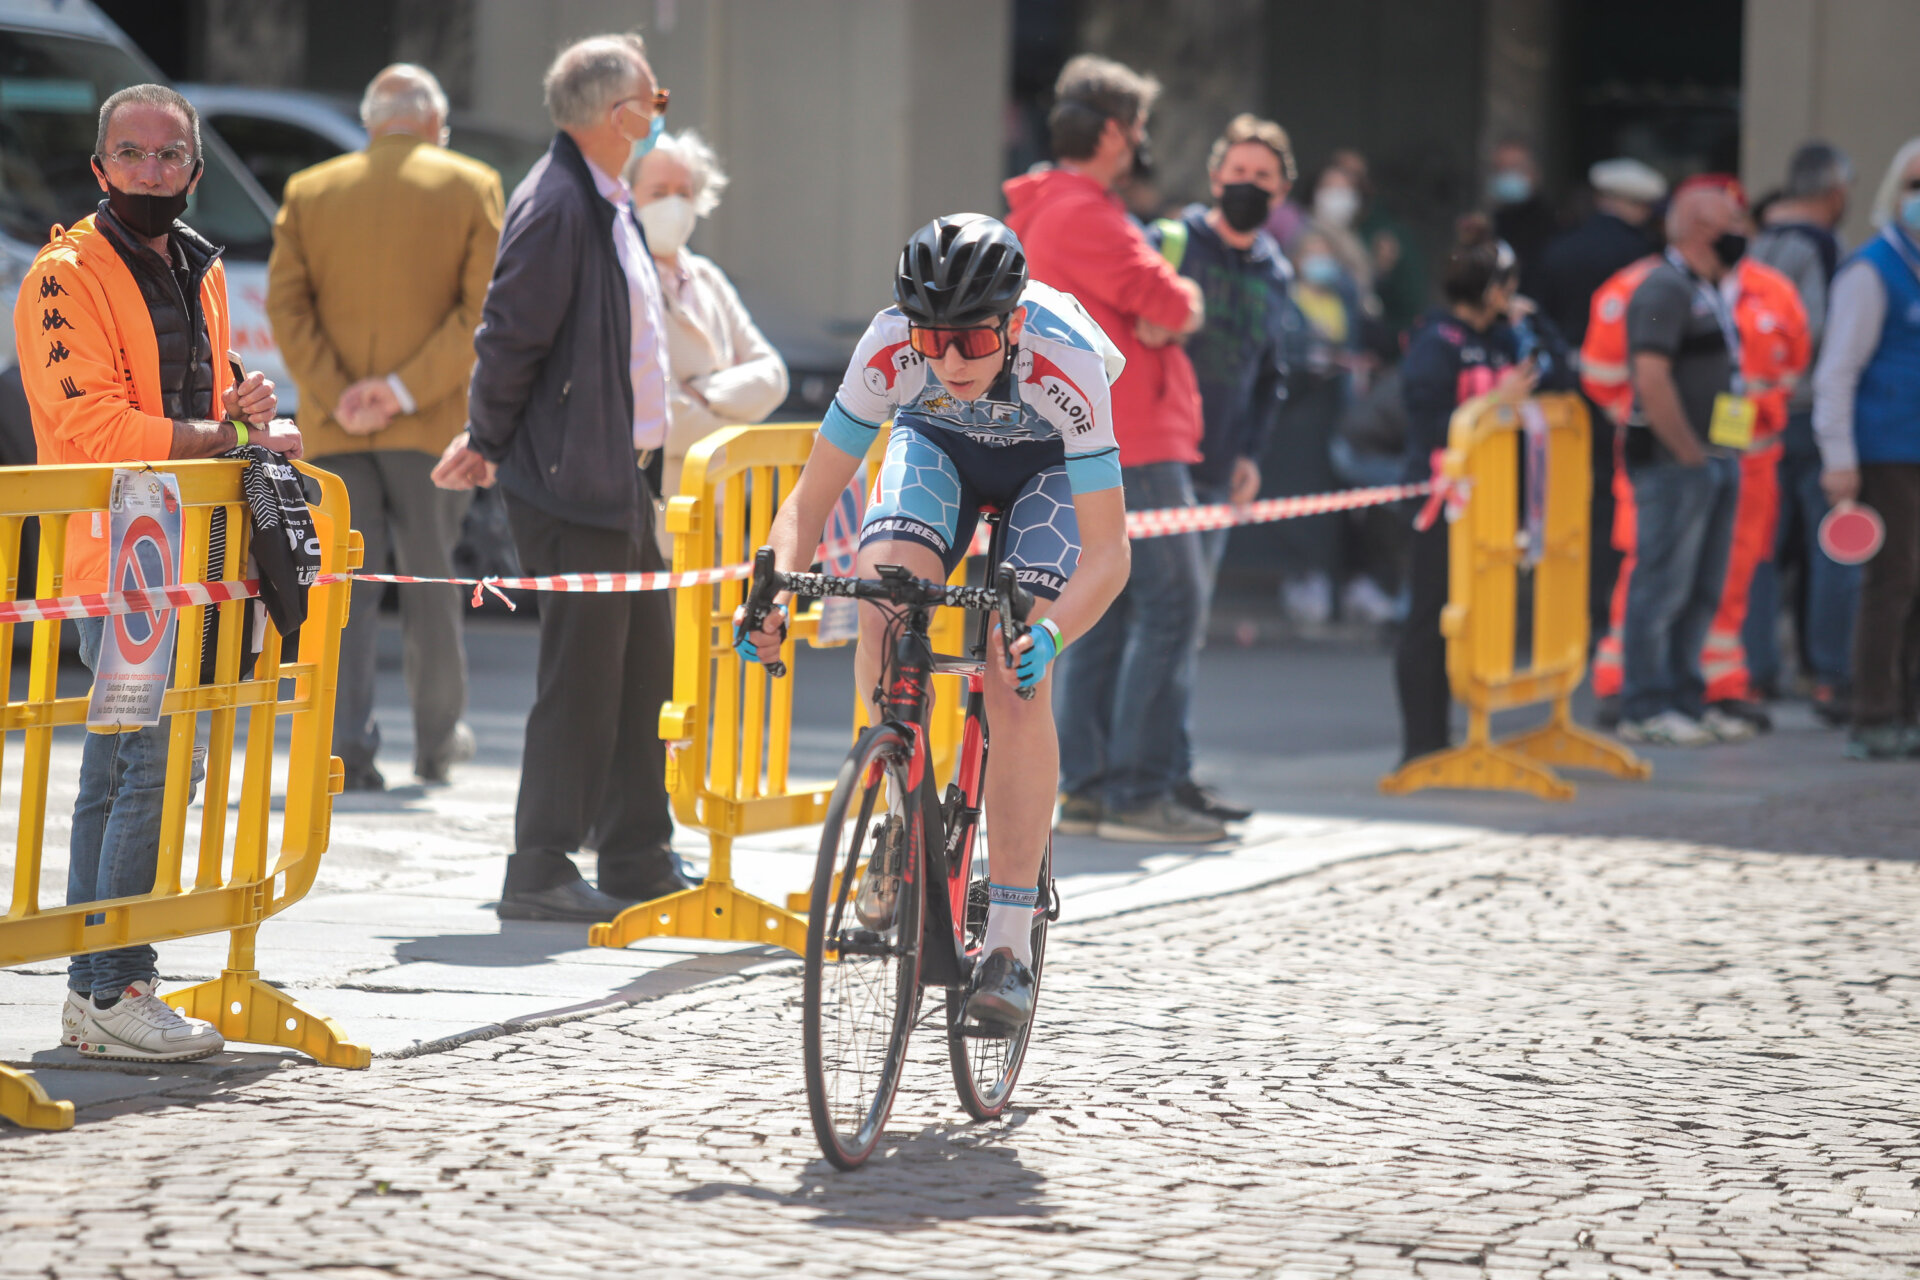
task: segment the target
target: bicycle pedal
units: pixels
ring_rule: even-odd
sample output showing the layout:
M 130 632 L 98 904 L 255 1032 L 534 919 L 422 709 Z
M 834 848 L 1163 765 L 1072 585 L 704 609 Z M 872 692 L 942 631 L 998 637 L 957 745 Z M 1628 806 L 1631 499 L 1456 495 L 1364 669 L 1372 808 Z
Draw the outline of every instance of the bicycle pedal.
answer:
M 996 1024 L 962 1023 L 957 1029 L 962 1036 L 970 1038 L 985 1039 L 1009 1039 L 1018 1032 L 1020 1028 L 1003 1026 Z

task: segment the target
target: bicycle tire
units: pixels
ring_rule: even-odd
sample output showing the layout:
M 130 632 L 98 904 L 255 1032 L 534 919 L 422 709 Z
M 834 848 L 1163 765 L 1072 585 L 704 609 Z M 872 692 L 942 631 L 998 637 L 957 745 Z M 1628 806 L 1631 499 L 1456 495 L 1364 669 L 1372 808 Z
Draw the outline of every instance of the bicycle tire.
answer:
M 803 1023 L 807 1094 L 813 1128 L 825 1157 L 842 1171 L 859 1168 L 879 1145 L 897 1092 L 918 1004 L 925 886 L 924 830 L 918 797 L 906 785 L 913 744 L 896 725 L 883 724 L 864 731 L 841 768 L 827 809 L 810 903 L 804 973 Z M 901 882 L 886 929 L 857 928 L 857 882 L 886 838 L 900 839 Z M 855 954 L 829 944 L 830 930 L 836 940 L 886 950 Z M 873 821 L 883 807 L 888 820 L 902 823 L 891 836 Z
M 1035 1008 L 1025 1024 L 1007 1037 L 984 1037 L 970 1030 L 965 1021 L 966 989 L 947 989 L 948 1047 L 954 1085 L 964 1110 L 976 1121 L 992 1120 L 1003 1114 L 1010 1102 L 1031 1041 L 1031 1035 L 1038 1011 L 1051 899 L 1051 845 L 1049 841 L 1037 882 L 1042 892 L 1035 911 L 1031 937 Z M 985 830 L 976 834 L 975 854 L 968 872 L 966 935 L 970 952 L 977 950 L 984 935 L 987 908 Z

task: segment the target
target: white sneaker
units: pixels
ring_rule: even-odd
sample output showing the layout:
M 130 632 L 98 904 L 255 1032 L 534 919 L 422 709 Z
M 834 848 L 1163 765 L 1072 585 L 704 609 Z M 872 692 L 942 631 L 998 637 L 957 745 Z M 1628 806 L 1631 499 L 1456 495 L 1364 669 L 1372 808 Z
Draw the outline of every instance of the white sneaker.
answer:
M 86 1016 L 90 1008 L 89 996 L 68 989 L 61 1013 L 61 1044 L 68 1046 L 77 1046 L 81 1041 Z
M 1625 741 L 1655 745 L 1694 747 L 1713 743 L 1720 740 L 1699 722 L 1676 710 L 1671 709 L 1642 720 L 1622 720 L 1615 732 Z
M 1749 740 L 1757 736 L 1759 730 L 1752 722 L 1724 711 L 1716 707 L 1709 707 L 1700 720 L 1700 725 L 1717 740 L 1723 742 L 1736 742 Z
M 153 981 L 131 982 L 111 1009 L 98 1009 L 89 999 L 78 1048 L 82 1056 L 135 1061 L 183 1061 L 204 1058 L 224 1048 L 223 1037 L 207 1022 L 185 1017 L 153 994 Z
M 1350 579 L 1341 593 L 1341 614 L 1346 621 L 1380 625 L 1393 621 L 1396 615 L 1395 603 L 1372 578 L 1363 575 Z
M 1326 624 L 1331 616 L 1333 601 L 1332 584 L 1325 575 L 1316 573 L 1303 578 L 1291 579 L 1283 583 L 1281 590 L 1283 609 L 1290 620 L 1298 625 L 1319 626 Z

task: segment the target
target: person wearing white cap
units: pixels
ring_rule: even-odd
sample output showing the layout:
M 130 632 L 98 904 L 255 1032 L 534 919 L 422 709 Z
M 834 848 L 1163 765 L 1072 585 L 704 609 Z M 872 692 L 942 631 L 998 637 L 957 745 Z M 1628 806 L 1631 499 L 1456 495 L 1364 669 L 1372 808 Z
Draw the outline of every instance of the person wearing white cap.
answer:
M 1615 158 L 1594 163 L 1587 176 L 1594 191 L 1594 211 L 1585 222 L 1549 245 L 1537 276 L 1539 305 L 1575 349 L 1585 340 L 1593 294 L 1619 270 L 1657 250 L 1652 212 L 1667 193 L 1667 181 L 1648 165 L 1630 158 Z M 1601 535 L 1590 542 L 1589 606 L 1594 635 L 1604 635 L 1609 627 L 1611 597 L 1621 558 L 1609 539 Z M 1611 529 L 1614 517 L 1613 478 L 1615 461 L 1612 432 L 1597 428 L 1592 435 L 1592 529 Z M 1606 423 L 1605 414 L 1594 412 L 1594 423 Z
M 1587 176 L 1594 191 L 1594 212 L 1583 224 L 1552 242 L 1540 265 L 1540 290 L 1536 300 L 1575 346 L 1583 339 L 1592 295 L 1615 272 L 1658 248 L 1648 231 L 1652 213 L 1667 192 L 1667 181 L 1650 166 L 1630 158 L 1617 158 L 1594 163 Z

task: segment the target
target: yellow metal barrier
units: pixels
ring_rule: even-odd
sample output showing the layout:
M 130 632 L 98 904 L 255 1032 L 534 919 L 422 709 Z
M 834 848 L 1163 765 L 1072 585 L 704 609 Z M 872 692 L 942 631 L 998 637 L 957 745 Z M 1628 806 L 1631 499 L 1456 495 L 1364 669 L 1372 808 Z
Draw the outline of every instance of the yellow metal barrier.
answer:
M 254 956 L 258 924 L 301 898 L 310 889 L 329 838 L 332 796 L 342 788 L 342 767 L 330 748 L 340 634 L 350 598 L 345 584 L 313 587 L 296 661 L 282 663 L 280 637 L 269 627 L 252 679 L 240 679 L 247 602 L 218 604 L 213 682 L 201 683 L 204 607 L 180 609 L 174 677 L 162 708 L 169 721 L 168 769 L 155 883 L 148 894 L 74 906 L 42 905 L 40 879 L 54 729 L 85 724 L 88 698 L 57 696 L 61 622 L 35 622 L 26 697 L 11 698 L 14 624 L 0 624 L 0 690 L 8 691 L 0 734 L 23 733 L 24 751 L 11 906 L 0 920 L 0 967 L 230 930 L 228 965 L 218 978 L 166 994 L 169 1005 L 213 1024 L 228 1040 L 291 1047 L 328 1066 L 367 1067 L 371 1055 L 330 1020 L 307 1011 L 260 978 Z M 39 584 L 25 598 L 61 596 L 68 513 L 105 510 L 113 468 L 106 465 L 0 468 L 0 584 L 5 600 L 17 599 L 23 522 L 40 517 Z M 219 580 L 243 578 L 250 524 L 241 490 L 242 462 L 214 460 L 165 464 L 182 492 L 185 577 L 197 580 L 206 564 L 213 511 L 225 508 L 227 535 Z M 350 528 L 346 486 L 333 474 L 301 466 L 321 487 L 322 499 L 313 512 L 324 573 L 344 572 L 360 564 L 361 540 Z M 0 1114 L 29 1128 L 64 1129 L 72 1125 L 72 1104 L 49 1100 L 30 1075 L 0 1064 Z M 191 885 L 183 883 L 195 729 L 203 713 L 209 720 L 203 796 Z M 270 859 L 275 732 L 284 718 L 291 736 L 278 855 Z M 229 817 L 235 732 L 244 709 L 247 736 L 236 818 Z M 283 699 L 280 682 L 291 679 L 294 694 Z
M 801 952 L 805 942 L 805 893 L 794 893 L 784 907 L 747 894 L 732 883 L 732 845 L 738 837 L 818 823 L 823 819 L 833 783 L 794 784 L 789 777 L 793 686 L 801 677 L 795 659 L 796 640 L 815 641 L 819 620 L 818 604 L 793 616 L 783 654 L 791 675 L 774 681 L 759 664 L 744 664 L 732 649 L 732 614 L 743 601 L 747 583 L 733 581 L 676 592 L 674 697 L 661 710 L 659 732 L 668 744 L 666 782 L 677 823 L 707 832 L 710 844 L 709 875 L 695 888 L 629 908 L 611 922 L 591 926 L 591 945 L 620 947 L 647 936 L 691 937 L 770 944 Z M 673 570 L 679 572 L 744 563 L 766 542 L 774 513 L 797 479 L 817 435 L 817 423 L 728 427 L 695 445 L 682 471 L 681 492 L 668 502 L 665 525 L 674 538 Z M 960 678 L 936 676 L 937 709 L 931 732 L 939 776 L 947 776 L 960 739 Z M 935 628 L 936 649 L 957 653 L 964 613 L 943 609 Z M 884 454 L 884 434 L 868 457 L 875 463 Z
M 1413 760 L 1380 781 L 1380 790 L 1393 795 L 1430 787 L 1519 790 L 1555 800 L 1571 800 L 1576 789 L 1553 772 L 1555 765 L 1596 770 L 1632 780 L 1651 777 L 1651 766 L 1620 745 L 1573 724 L 1569 700 L 1584 676 L 1588 636 L 1588 563 L 1591 475 L 1588 413 L 1577 395 L 1561 393 L 1534 399 L 1545 434 L 1544 504 L 1539 547 L 1528 548 L 1520 514 L 1524 414 L 1483 397 L 1461 406 L 1451 419 L 1444 475 L 1471 485 L 1464 512 L 1449 528 L 1449 602 L 1442 616 L 1450 685 L 1470 717 L 1464 744 Z M 1550 708 L 1546 724 L 1496 743 L 1491 736 L 1492 712 L 1543 702 Z M 1534 560 L 1530 661 L 1516 670 L 1518 576 L 1526 561 Z

